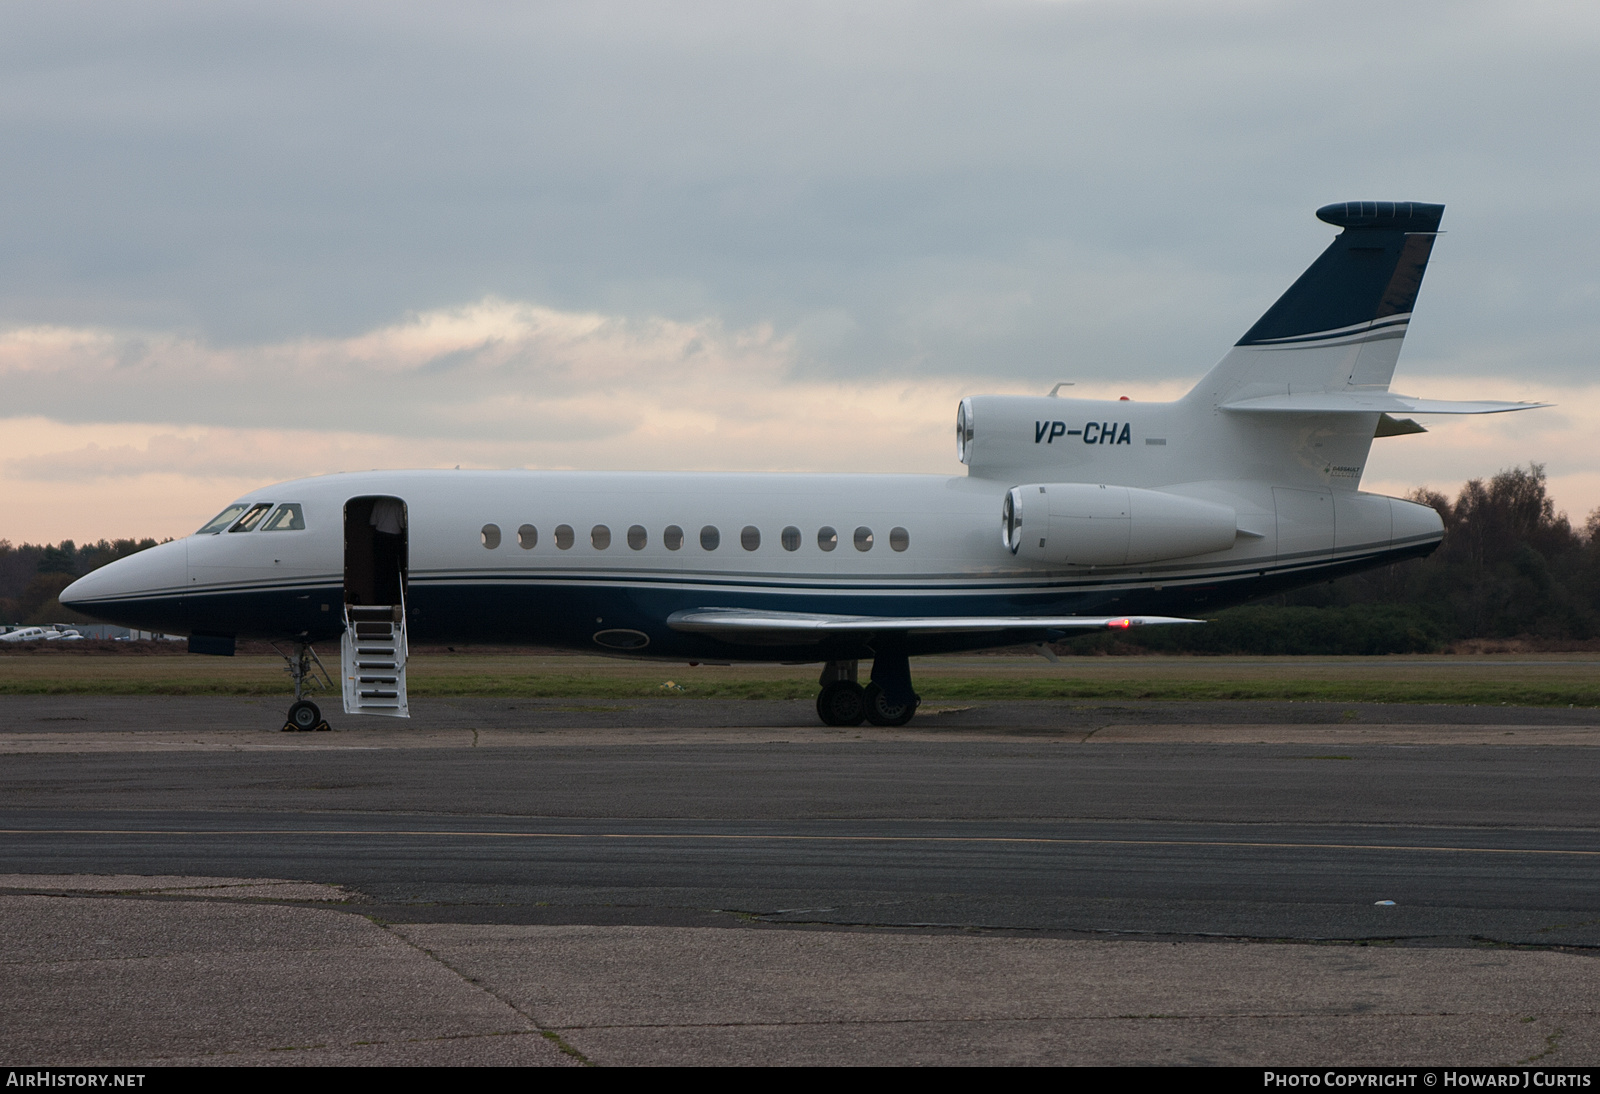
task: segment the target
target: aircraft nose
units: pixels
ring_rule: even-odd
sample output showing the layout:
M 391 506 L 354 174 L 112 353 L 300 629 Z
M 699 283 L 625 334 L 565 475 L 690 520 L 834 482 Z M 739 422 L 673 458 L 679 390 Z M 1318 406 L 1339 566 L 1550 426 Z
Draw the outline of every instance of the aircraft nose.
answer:
M 103 566 L 80 578 L 61 592 L 59 599 L 63 606 L 90 616 L 121 623 L 133 614 L 136 623 L 141 606 L 155 602 L 170 601 L 182 595 L 187 581 L 187 562 L 186 543 L 181 540 L 159 545 Z

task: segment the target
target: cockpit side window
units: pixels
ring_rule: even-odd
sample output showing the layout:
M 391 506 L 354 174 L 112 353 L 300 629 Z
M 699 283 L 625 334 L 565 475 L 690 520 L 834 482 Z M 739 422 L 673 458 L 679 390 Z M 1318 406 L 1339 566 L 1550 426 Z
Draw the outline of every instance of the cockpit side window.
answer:
M 272 503 L 259 503 L 252 506 L 249 511 L 228 531 L 233 532 L 246 532 L 254 530 L 263 517 L 272 507 Z
M 195 534 L 220 533 L 248 508 L 243 504 L 235 504 L 229 506 L 201 528 Z
M 261 526 L 262 531 L 304 530 L 305 524 L 301 505 L 297 503 L 288 503 L 280 505 L 277 509 Z

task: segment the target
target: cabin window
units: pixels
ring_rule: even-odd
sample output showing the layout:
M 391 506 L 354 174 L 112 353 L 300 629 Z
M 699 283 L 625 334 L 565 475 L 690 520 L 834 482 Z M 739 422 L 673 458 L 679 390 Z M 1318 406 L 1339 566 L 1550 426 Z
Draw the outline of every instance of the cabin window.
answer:
M 519 527 L 517 534 L 519 546 L 525 550 L 531 550 L 537 545 L 538 535 L 536 527 L 529 524 L 525 524 Z
M 258 503 L 250 508 L 245 514 L 229 531 L 234 532 L 248 532 L 253 530 L 265 515 L 272 507 L 271 503 Z
M 556 544 L 559 550 L 569 550 L 575 543 L 575 532 L 571 526 L 563 524 L 555 529 Z
M 261 530 L 266 531 L 304 530 L 305 526 L 301 504 L 283 504 L 264 523 Z
M 602 525 L 595 525 L 591 531 L 591 543 L 595 550 L 604 550 L 609 548 L 611 541 L 611 532 L 608 526 Z
M 228 507 L 201 528 L 195 534 L 219 533 L 234 521 L 247 507 L 242 504 L 235 504 Z
M 832 552 L 838 545 L 838 532 L 832 527 L 825 526 L 819 529 L 817 539 L 819 548 L 826 552 Z
M 874 543 L 874 537 L 871 529 L 864 526 L 855 529 L 853 540 L 856 549 L 863 552 L 870 551 Z
M 905 552 L 909 546 L 909 534 L 906 528 L 900 527 L 891 528 L 889 543 L 892 550 L 898 552 Z
M 741 530 L 740 539 L 741 545 L 745 551 L 755 551 L 760 547 L 761 535 L 759 529 L 754 526 L 746 526 Z
M 792 552 L 798 550 L 802 538 L 800 530 L 792 525 L 784 528 L 780 534 L 780 541 L 784 550 Z
M 681 548 L 684 540 L 684 534 L 681 527 L 674 525 L 670 525 L 663 531 L 663 544 L 669 551 L 676 551 Z
M 720 531 L 714 526 L 707 525 L 700 530 L 700 544 L 705 551 L 712 551 L 717 549 L 720 543 Z
M 628 529 L 627 542 L 630 549 L 637 551 L 645 548 L 648 542 L 647 530 L 642 525 L 633 525 Z
M 481 543 L 485 549 L 493 550 L 498 548 L 501 542 L 501 532 L 498 526 L 494 524 L 487 524 L 482 527 L 480 534 Z

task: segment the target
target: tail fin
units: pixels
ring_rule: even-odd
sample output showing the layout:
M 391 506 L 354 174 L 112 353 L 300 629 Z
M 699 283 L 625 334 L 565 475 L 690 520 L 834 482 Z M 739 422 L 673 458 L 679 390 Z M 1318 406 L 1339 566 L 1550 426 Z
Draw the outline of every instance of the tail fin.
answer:
M 1445 206 L 1412 202 L 1342 202 L 1317 209 L 1319 219 L 1345 229 L 1188 396 L 1212 403 L 1303 392 L 1387 391 Z

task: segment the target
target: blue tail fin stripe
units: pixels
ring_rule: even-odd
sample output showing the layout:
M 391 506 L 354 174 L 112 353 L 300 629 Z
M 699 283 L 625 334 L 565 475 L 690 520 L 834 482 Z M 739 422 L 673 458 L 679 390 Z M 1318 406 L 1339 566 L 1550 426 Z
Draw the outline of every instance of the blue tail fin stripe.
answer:
M 1329 341 L 1339 339 L 1370 340 L 1374 337 L 1400 337 L 1404 334 L 1410 318 L 1410 313 L 1349 326 L 1345 328 L 1277 339 L 1264 339 L 1253 344 L 1268 345 L 1279 345 Z
M 1317 216 L 1345 228 L 1319 257 L 1242 338 L 1237 345 L 1264 344 L 1330 332 L 1392 316 L 1409 315 L 1418 293 L 1444 206 L 1410 202 L 1348 202 L 1322 207 Z

